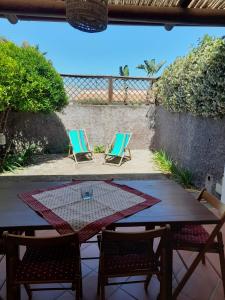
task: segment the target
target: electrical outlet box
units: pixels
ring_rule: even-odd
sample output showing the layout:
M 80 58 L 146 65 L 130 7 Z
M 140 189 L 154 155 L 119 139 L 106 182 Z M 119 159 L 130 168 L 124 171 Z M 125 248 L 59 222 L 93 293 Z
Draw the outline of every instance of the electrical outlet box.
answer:
M 222 193 L 222 185 L 218 183 L 216 183 L 216 189 L 215 187 L 216 193 L 218 193 L 220 196 Z

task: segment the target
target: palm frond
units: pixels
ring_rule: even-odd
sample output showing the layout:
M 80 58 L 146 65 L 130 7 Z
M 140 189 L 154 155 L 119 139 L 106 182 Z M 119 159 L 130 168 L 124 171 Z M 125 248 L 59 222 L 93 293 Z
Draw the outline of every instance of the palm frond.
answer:
M 141 64 L 136 67 L 138 69 L 145 69 L 145 65 Z

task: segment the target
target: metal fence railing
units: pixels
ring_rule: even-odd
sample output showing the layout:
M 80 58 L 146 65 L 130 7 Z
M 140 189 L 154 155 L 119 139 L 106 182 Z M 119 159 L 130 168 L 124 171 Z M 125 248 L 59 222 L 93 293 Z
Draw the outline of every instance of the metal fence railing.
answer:
M 61 74 L 63 79 L 65 88 L 70 102 L 73 102 L 83 104 L 149 104 L 154 102 L 154 99 L 152 91 L 152 87 L 153 83 L 156 79 L 152 78 L 140 77 L 131 77 L 111 76 L 89 75 L 79 75 Z

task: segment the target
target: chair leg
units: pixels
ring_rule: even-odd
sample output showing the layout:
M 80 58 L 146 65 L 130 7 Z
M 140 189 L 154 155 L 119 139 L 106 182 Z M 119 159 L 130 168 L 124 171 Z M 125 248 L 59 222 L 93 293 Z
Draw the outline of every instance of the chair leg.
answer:
M 119 164 L 119 166 L 121 166 L 123 159 L 123 157 L 121 157 Z
M 75 296 L 75 300 L 80 300 L 81 298 L 81 292 L 80 279 L 76 279 L 78 280 L 74 283 L 72 284 L 76 286 Z
M 83 290 L 82 281 L 82 277 L 79 279 L 80 283 L 80 296 L 82 299 L 83 295 Z
M 91 152 L 92 161 L 93 160 L 97 159 L 95 157 L 95 156 L 94 152 Z
M 73 154 L 74 159 L 76 164 L 78 164 L 78 162 L 75 154 Z
M 166 287 L 166 282 L 165 275 L 161 277 L 160 284 L 160 292 L 157 298 L 158 299 L 163 300 L 167 300 Z
M 71 154 L 70 148 L 71 149 L 69 144 L 68 155 L 69 158 Z
M 149 274 L 149 276 L 148 274 L 144 283 L 145 292 L 146 291 L 147 291 L 149 283 L 150 283 L 152 276 L 152 274 Z
M 130 161 L 132 157 L 131 156 L 131 152 L 129 148 L 128 149 Z
M 105 279 L 100 277 L 100 298 L 101 300 L 105 300 Z
M 206 264 L 206 260 L 205 255 L 203 255 L 202 260 L 202 264 L 205 265 Z
M 221 271 L 223 285 L 224 295 L 225 297 L 225 263 L 224 252 L 222 249 L 219 254 L 220 263 Z
M 97 294 L 99 297 L 100 293 L 100 276 L 98 272 L 98 276 L 97 289 Z
M 21 300 L 20 286 L 18 285 L 19 286 L 15 285 L 11 286 L 8 284 L 7 285 L 7 295 L 6 299 L 9 300 Z
M 224 248 L 222 234 L 221 232 L 220 232 L 217 237 L 219 245 L 220 245 L 219 253 L 220 265 L 222 278 L 224 294 L 225 297 L 225 265 Z

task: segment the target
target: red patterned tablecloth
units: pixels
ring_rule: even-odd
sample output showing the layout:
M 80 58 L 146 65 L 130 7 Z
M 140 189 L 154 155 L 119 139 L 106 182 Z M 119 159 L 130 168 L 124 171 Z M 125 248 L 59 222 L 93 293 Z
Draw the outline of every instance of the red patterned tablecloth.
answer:
M 44 218 L 61 234 L 77 231 L 79 232 L 80 242 L 84 242 L 99 232 L 103 228 L 121 219 L 160 202 L 160 200 L 125 185 L 121 185 L 113 182 L 114 181 L 76 181 L 71 183 L 45 190 L 39 190 L 28 193 L 23 193 L 19 195 L 21 199 Z M 90 200 L 83 200 L 81 196 L 81 189 L 87 189 L 91 187 L 93 191 L 93 198 Z

